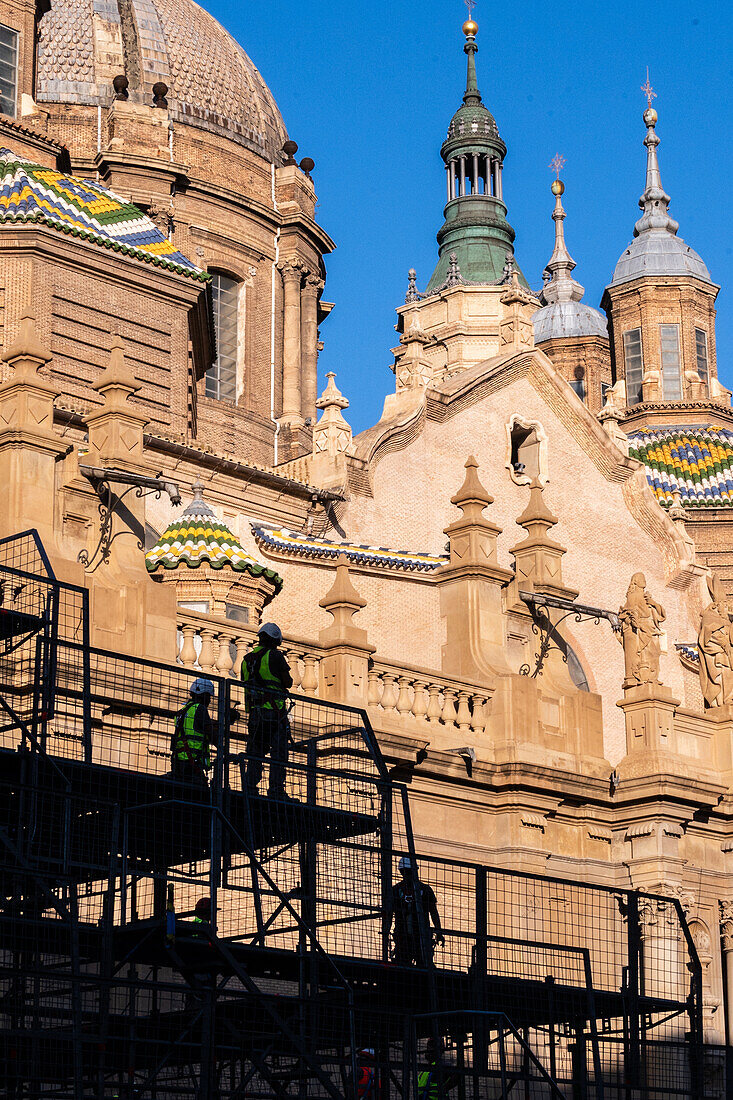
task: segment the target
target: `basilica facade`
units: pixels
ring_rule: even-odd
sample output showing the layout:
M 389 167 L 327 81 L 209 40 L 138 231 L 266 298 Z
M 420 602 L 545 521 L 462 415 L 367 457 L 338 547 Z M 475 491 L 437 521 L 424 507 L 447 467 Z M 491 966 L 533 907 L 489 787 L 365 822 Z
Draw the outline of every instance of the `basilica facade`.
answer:
M 335 245 L 317 220 L 312 160 L 292 141 L 265 81 L 241 47 L 192 0 L 0 0 L 0 341 L 0 535 L 36 527 L 59 576 L 89 587 L 94 645 L 234 676 L 263 616 L 282 626 L 297 691 L 364 707 L 395 773 L 409 785 L 420 849 L 609 886 L 642 888 L 681 900 L 704 968 L 706 1038 L 730 1040 L 733 1016 L 733 637 L 727 602 L 733 591 L 733 411 L 715 359 L 715 283 L 702 258 L 680 238 L 661 179 L 657 113 L 649 101 L 639 131 L 640 215 L 615 267 L 598 310 L 586 303 L 566 241 L 562 180 L 552 183 L 554 240 L 544 274 L 521 271 L 521 227 L 512 227 L 502 168 L 507 149 L 478 87 L 476 23 L 465 22 L 466 90 L 442 142 L 447 194 L 435 271 L 425 280 L 410 271 L 405 302 L 398 304 L 393 386 L 378 423 L 354 437 L 335 375 L 317 392 L 318 328 L 328 317 L 325 258 Z M 145 490 L 116 508 L 114 488 L 123 483 Z

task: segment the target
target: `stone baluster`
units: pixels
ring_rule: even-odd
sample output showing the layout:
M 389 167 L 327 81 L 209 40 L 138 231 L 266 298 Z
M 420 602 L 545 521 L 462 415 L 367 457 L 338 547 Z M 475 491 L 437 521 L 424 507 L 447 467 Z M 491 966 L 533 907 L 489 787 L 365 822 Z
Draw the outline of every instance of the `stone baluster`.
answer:
M 457 697 L 457 691 L 449 687 L 444 687 L 443 691 L 444 699 L 442 714 L 442 718 L 443 722 L 446 726 L 455 724 L 457 715 L 455 701 Z
M 236 677 L 241 677 L 241 672 L 242 664 L 245 656 L 248 651 L 249 646 L 247 636 L 239 635 L 235 638 L 236 652 L 234 667 L 234 673 Z
M 423 719 L 427 716 L 428 702 L 428 696 L 427 685 L 426 681 L 414 680 L 414 693 L 412 709 L 413 715 L 419 720 Z
M 227 678 L 231 676 L 233 667 L 233 661 L 231 652 L 232 636 L 223 632 L 218 639 L 218 653 L 215 665 L 218 674 L 223 677 Z
M 215 646 L 216 632 L 210 629 L 205 628 L 200 630 L 201 642 L 201 650 L 199 656 L 199 664 L 202 671 L 206 673 L 213 673 L 215 668 L 216 651 Z
M 368 672 L 368 705 L 373 706 L 378 706 L 380 702 L 382 690 L 380 676 L 379 672 L 372 667 Z
M 301 657 L 300 653 L 294 650 L 288 650 L 286 653 L 293 681 L 292 690 L 299 694 L 302 684 L 302 676 L 300 663 Z
M 484 696 L 480 695 L 472 695 L 472 711 L 471 728 L 473 732 L 478 733 L 484 732 L 486 723 L 486 718 L 485 705 L 486 701 Z
M 427 718 L 430 723 L 438 723 L 440 719 L 442 708 L 440 697 L 440 685 L 432 683 L 428 687 L 429 697 L 427 712 Z
M 407 715 L 411 714 L 412 708 L 412 700 L 410 694 L 410 690 L 411 680 L 405 676 L 401 676 L 398 681 L 399 685 L 399 692 L 396 706 L 397 712 L 401 715 Z
M 191 668 L 195 667 L 197 655 L 194 640 L 196 632 L 195 627 L 189 624 L 183 624 L 180 628 L 182 635 L 182 644 L 179 656 L 179 660 L 182 665 L 187 668 Z
M 382 677 L 383 683 L 383 690 L 381 702 L 382 709 L 387 713 L 395 711 L 398 697 L 396 682 L 396 677 L 390 673 L 383 673 Z
M 471 714 L 469 706 L 470 692 L 461 689 L 458 693 L 458 705 L 456 718 L 460 733 L 468 733 L 471 727 Z
M 304 669 L 301 686 L 302 693 L 309 696 L 314 696 L 317 691 L 319 683 L 318 666 L 318 659 L 314 654 L 305 653 L 303 656 Z

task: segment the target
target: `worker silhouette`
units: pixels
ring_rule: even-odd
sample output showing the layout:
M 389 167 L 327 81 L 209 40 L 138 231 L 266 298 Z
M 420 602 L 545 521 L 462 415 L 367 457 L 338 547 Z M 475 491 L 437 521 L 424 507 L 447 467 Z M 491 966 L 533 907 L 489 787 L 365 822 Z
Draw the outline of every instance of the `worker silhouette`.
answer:
M 207 785 L 206 773 L 211 763 L 210 752 L 214 728 L 208 709 L 215 689 L 212 681 L 204 678 L 198 678 L 191 684 L 189 700 L 176 717 L 174 732 L 171 739 L 172 774 L 175 779 L 203 786 Z
M 266 623 L 259 628 L 257 644 L 244 658 L 241 671 L 245 689 L 245 704 L 249 718 L 249 732 L 245 773 L 245 783 L 250 795 L 256 795 L 263 771 L 263 758 L 269 753 L 270 759 L 268 793 L 270 798 L 291 801 L 285 793 L 286 766 L 289 756 L 290 725 L 288 720 L 289 690 L 292 685 L 292 678 L 286 658 L 279 648 L 282 641 L 281 629 L 275 623 Z
M 392 934 L 394 947 L 393 958 L 398 965 L 428 966 L 433 961 L 433 935 L 437 944 L 445 943 L 435 894 L 429 885 L 420 881 L 414 861 L 408 856 L 402 856 L 397 867 L 403 879 L 393 886 L 389 915 L 394 924 Z M 420 933 L 420 909 L 424 928 L 424 937 Z M 430 922 L 433 930 L 431 935 Z
M 449 1072 L 443 1060 L 443 1048 L 442 1041 L 436 1043 L 435 1039 L 431 1037 L 426 1040 L 425 1054 L 426 1068 L 418 1073 L 417 1090 L 418 1100 L 440 1100 L 458 1084 L 458 1074 Z

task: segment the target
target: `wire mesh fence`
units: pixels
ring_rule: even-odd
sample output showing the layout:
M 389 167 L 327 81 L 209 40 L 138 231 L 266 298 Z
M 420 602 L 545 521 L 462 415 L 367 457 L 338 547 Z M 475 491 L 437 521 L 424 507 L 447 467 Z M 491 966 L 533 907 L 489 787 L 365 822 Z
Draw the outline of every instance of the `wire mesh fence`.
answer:
M 198 673 L 89 647 L 85 592 L 55 582 L 34 539 L 25 535 L 17 548 L 0 543 L 0 593 L 10 593 L 0 664 L 0 870 L 0 1096 L 52 1098 L 172 1097 L 229 1100 L 238 1097 L 352 1097 L 356 1100 L 578 1096 L 644 1100 L 702 1097 L 703 1074 L 718 1066 L 712 1051 L 701 1061 L 699 961 L 677 901 L 431 857 L 415 851 L 406 789 L 391 779 L 366 716 L 357 710 L 305 696 L 255 701 L 241 683 L 212 675 L 204 695 L 191 695 Z

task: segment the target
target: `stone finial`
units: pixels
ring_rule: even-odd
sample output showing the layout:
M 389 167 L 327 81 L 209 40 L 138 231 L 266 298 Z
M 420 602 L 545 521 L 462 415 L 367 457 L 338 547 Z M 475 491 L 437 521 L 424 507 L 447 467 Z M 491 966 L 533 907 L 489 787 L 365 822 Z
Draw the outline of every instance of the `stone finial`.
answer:
M 718 577 L 712 576 L 707 579 L 711 602 L 702 614 L 698 638 L 699 670 L 702 692 L 706 708 L 714 708 L 733 704 L 733 626 L 727 607 L 726 593 Z
M 26 373 L 35 373 L 38 367 L 52 359 L 51 351 L 41 341 L 38 336 L 36 326 L 36 317 L 31 307 L 27 306 L 21 315 L 20 325 L 18 334 L 10 347 L 2 356 L 3 360 L 15 368 L 17 375 L 19 368 Z
M 481 572 L 487 570 L 504 574 L 506 570 L 499 570 L 497 554 L 497 539 L 502 529 L 489 521 L 483 514 L 485 508 L 493 503 L 493 499 L 481 482 L 478 475 L 478 461 L 471 454 L 464 465 L 466 472 L 463 483 L 457 492 L 451 499 L 451 503 L 461 510 L 462 516 L 443 530 L 449 539 L 450 562 L 447 568 Z
M 315 161 L 309 157 L 304 157 L 301 161 L 299 166 L 305 175 L 310 181 L 311 177 L 311 174 L 315 167 Z
M 480 520 L 484 509 L 494 502 L 494 498 L 490 495 L 481 482 L 478 475 L 478 463 L 474 455 L 470 455 L 465 464 L 466 474 L 462 485 L 455 495 L 451 497 L 451 503 L 460 508 L 464 519 L 474 522 Z
M 327 372 L 327 385 L 321 396 L 316 402 L 316 408 L 323 411 L 313 430 L 313 448 L 315 454 L 326 454 L 333 458 L 349 453 L 353 450 L 352 430 L 341 411 L 349 407 L 349 402 L 339 390 L 335 383 L 335 372 Z
M 282 150 L 286 157 L 285 166 L 297 166 L 297 162 L 295 160 L 295 154 L 298 150 L 298 143 L 289 138 L 282 146 Z
M 525 538 L 509 551 L 515 558 L 518 587 L 572 599 L 579 593 L 565 586 L 562 575 L 562 559 L 567 550 L 548 536 L 549 529 L 558 523 L 558 519 L 550 510 L 545 500 L 543 487 L 537 478 L 531 483 L 529 502 L 516 522 L 528 532 Z
M 463 282 L 458 261 L 457 254 L 452 252 L 449 258 L 449 267 L 446 282 L 446 286 L 450 287 L 459 285 Z
M 123 341 L 119 335 L 113 335 L 109 363 L 97 380 L 92 384 L 92 388 L 101 393 L 105 400 L 105 408 L 113 408 L 123 407 L 130 395 L 138 391 L 140 387 L 126 361 Z
M 129 85 L 129 80 L 125 74 L 119 74 L 113 78 L 114 99 L 118 101 L 126 101 L 129 97 L 129 93 L 128 89 Z
M 646 590 L 646 581 L 643 573 L 638 572 L 633 575 L 627 591 L 626 602 L 619 610 L 619 618 L 621 626 L 621 638 L 624 650 L 625 670 L 624 689 L 650 684 L 659 684 L 660 638 L 663 634 L 661 626 L 666 617 L 663 607 L 652 599 Z
M 169 89 L 167 85 L 162 81 L 158 81 L 152 86 L 153 100 L 153 108 L 164 109 L 168 107 L 168 101 L 166 97 Z
M 668 509 L 668 515 L 673 521 L 684 522 L 686 517 L 684 508 L 682 505 L 682 495 L 679 489 L 672 490 L 672 502 Z
M 420 300 L 420 296 L 417 290 L 416 283 L 416 279 L 417 277 L 415 269 L 411 268 L 408 272 L 408 287 L 405 299 L 406 304 Z
M 507 250 L 505 257 L 505 262 L 502 274 L 502 283 L 510 283 L 515 270 L 515 263 L 513 251 Z
M 347 556 L 341 553 L 336 561 L 336 574 L 333 585 L 327 593 L 319 602 L 319 606 L 334 617 L 331 625 L 320 631 L 319 638 L 321 644 L 339 642 L 345 644 L 353 644 L 363 647 L 367 642 L 366 631 L 354 625 L 353 620 L 356 613 L 366 606 L 366 601 L 356 590 L 352 584 Z
M 125 360 L 123 341 L 117 334 L 112 339 L 109 363 L 92 387 L 104 397 L 102 406 L 87 413 L 84 419 L 88 428 L 90 451 L 96 451 L 100 461 L 109 464 L 140 463 L 143 451 L 143 430 L 148 419 L 140 408 L 130 403 L 129 399 L 140 387 Z

